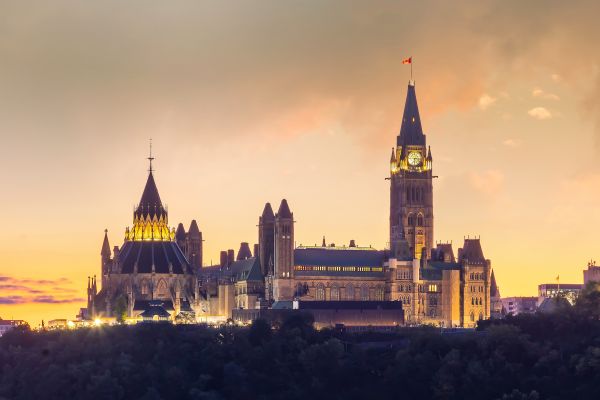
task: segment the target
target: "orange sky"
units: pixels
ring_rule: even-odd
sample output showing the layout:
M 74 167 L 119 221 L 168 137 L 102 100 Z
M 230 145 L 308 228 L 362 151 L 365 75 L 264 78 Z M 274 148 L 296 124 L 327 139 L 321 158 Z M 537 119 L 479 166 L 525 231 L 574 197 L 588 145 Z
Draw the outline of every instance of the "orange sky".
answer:
M 338 1 L 128 2 L 108 0 L 101 2 L 22 2 L 0 5 L 0 184 L 2 188 L 0 246 L 0 318 L 24 318 L 37 325 L 41 319 L 72 318 L 84 304 L 86 276 L 99 273 L 99 254 L 104 228 L 109 229 L 111 245 L 122 244 L 124 227 L 131 224 L 133 205 L 139 200 L 146 176 L 147 138 L 153 137 L 157 184 L 173 225 L 196 218 L 205 238 L 205 262 L 217 261 L 220 249 L 238 248 L 240 241 L 256 242 L 256 222 L 266 200 L 277 204 L 286 197 L 297 219 L 296 244 L 317 244 L 323 235 L 340 245 L 354 238 L 359 245 L 386 246 L 390 187 L 387 181 L 389 153 L 399 129 L 409 71 L 400 59 L 412 55 L 421 116 L 434 159 L 435 240 L 452 240 L 458 249 L 464 235 L 480 235 L 486 256 L 492 260 L 502 295 L 535 295 L 537 283 L 550 282 L 560 273 L 561 282 L 581 282 L 586 261 L 600 255 L 594 234 L 600 220 L 600 168 L 598 162 L 600 127 L 600 27 L 595 20 L 600 7 L 594 1 L 518 1 L 454 2 Z

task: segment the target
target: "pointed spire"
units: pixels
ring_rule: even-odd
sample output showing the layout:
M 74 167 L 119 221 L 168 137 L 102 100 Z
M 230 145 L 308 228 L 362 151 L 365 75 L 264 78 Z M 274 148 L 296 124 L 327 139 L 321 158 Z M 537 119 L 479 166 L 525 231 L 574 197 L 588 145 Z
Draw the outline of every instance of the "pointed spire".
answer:
M 425 145 L 425 136 L 423 132 L 416 97 L 415 88 L 414 84 L 409 84 L 408 88 L 403 117 L 400 132 L 397 139 L 397 146 L 418 145 Z
M 392 148 L 390 161 L 391 163 L 395 163 L 396 161 L 395 149 L 393 148 Z
M 323 236 L 322 243 L 322 247 L 327 247 L 326 245 L 326 241 L 325 236 Z
M 143 192 L 138 206 L 135 213 L 141 216 L 149 215 L 151 218 L 158 214 L 158 215 L 167 213 L 163 207 L 157 187 L 151 170 L 150 172 Z
M 501 298 L 500 293 L 498 288 L 497 285 L 493 269 L 491 273 L 490 293 L 490 297 L 495 298 L 493 297 Z
M 292 218 L 292 214 L 289 207 L 286 199 L 283 199 L 281 203 L 278 211 L 277 216 L 281 218 Z
M 110 258 L 111 254 L 110 246 L 108 236 L 107 234 L 109 230 L 105 229 L 105 234 L 101 251 L 101 256 L 104 258 Z
M 427 160 L 431 161 L 432 159 L 431 150 L 430 146 L 428 146 Z
M 190 237 L 193 238 L 199 238 L 201 234 L 197 224 L 196 220 L 192 220 L 190 227 L 188 231 Z
M 262 218 L 263 222 L 271 221 L 274 220 L 274 213 L 270 203 L 267 202 L 265 205 L 262 215 Z
M 186 233 L 184 227 L 182 223 L 179 223 L 175 234 L 175 237 L 177 241 L 184 241 L 186 238 Z

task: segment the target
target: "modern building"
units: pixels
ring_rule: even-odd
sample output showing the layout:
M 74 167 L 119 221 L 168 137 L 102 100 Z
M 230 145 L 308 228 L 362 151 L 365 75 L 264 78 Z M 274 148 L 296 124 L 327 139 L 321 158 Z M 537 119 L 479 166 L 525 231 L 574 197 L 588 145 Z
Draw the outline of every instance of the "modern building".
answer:
M 536 313 L 538 297 L 508 297 L 506 298 L 502 298 L 501 302 L 504 310 L 507 315 L 514 315 Z
M 545 299 L 549 299 L 554 298 L 559 296 L 564 298 L 572 305 L 574 304 L 577 297 L 583 288 L 583 284 L 570 284 L 554 283 L 548 284 L 538 284 L 538 297 L 537 306 L 541 305 Z

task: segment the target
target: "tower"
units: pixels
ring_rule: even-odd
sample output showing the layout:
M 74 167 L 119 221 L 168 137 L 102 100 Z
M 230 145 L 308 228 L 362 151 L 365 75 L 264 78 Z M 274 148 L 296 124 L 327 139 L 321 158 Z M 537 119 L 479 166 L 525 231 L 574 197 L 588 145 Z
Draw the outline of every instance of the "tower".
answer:
M 103 276 L 109 273 L 110 269 L 111 259 L 111 253 L 110 246 L 108 238 L 108 231 L 109 230 L 105 229 L 105 234 L 101 250 L 101 272 Z
M 272 260 L 274 255 L 274 233 L 275 217 L 270 203 L 266 203 L 262 214 L 259 218 L 259 222 L 258 226 L 259 230 L 259 253 L 254 255 L 259 257 L 260 264 L 262 272 L 264 276 L 274 273 L 268 267 L 270 260 Z
M 427 257 L 433 246 L 433 221 L 432 160 L 431 151 L 426 144 L 426 137 L 423 133 L 416 97 L 414 82 L 409 82 L 406 100 L 400 131 L 395 148 L 393 148 L 390 163 L 390 247 L 394 253 L 400 241 L 406 240 L 415 258 Z
M 281 300 L 288 301 L 293 299 L 294 290 L 293 289 L 293 274 L 294 228 L 293 214 L 290 210 L 287 202 L 284 198 L 275 217 L 274 228 L 274 249 L 273 294 L 274 300 Z
M 185 252 L 191 265 L 194 269 L 202 266 L 203 251 L 202 250 L 202 234 L 199 229 L 196 220 L 192 220 L 189 230 L 187 234 L 186 244 L 186 248 Z

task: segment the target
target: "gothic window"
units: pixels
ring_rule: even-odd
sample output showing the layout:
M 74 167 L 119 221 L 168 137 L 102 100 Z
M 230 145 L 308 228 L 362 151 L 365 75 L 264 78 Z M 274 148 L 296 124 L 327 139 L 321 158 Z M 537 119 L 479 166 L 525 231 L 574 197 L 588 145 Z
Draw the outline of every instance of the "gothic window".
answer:
M 475 320 L 475 316 L 473 312 L 470 313 L 470 318 L 471 322 L 474 322 Z
M 413 214 L 409 214 L 408 217 L 408 225 L 410 226 L 414 226 L 415 224 L 415 218 Z
M 164 280 L 160 280 L 157 286 L 157 296 L 162 297 L 168 296 L 167 295 L 167 286 L 165 281 Z
M 422 226 L 424 225 L 423 220 L 423 215 L 421 214 L 419 214 L 417 218 L 417 224 L 418 226 Z
M 144 295 L 148 295 L 149 293 L 149 286 L 147 281 L 145 280 L 143 280 L 141 286 L 141 294 Z
M 480 312 L 479 315 L 479 320 L 483 320 L 483 313 Z
M 369 289 L 367 285 L 365 284 L 363 284 L 361 288 L 361 300 L 364 301 L 368 301 L 369 299 Z
M 375 300 L 378 301 L 383 301 L 384 299 L 384 290 L 382 286 L 380 285 L 378 285 L 375 290 Z
M 316 290 L 316 300 L 321 300 L 319 301 L 325 300 L 325 290 L 324 285 L 320 283 L 320 284 L 317 285 Z
M 347 300 L 353 301 L 355 297 L 354 291 L 354 287 L 352 283 L 347 284 L 346 293 Z
M 474 298 L 470 299 L 472 300 L 472 305 L 475 305 L 475 299 Z
M 339 291 L 339 287 L 335 284 L 331 287 L 330 292 L 330 299 L 333 301 L 339 301 L 340 299 L 340 295 L 339 297 L 340 292 Z

